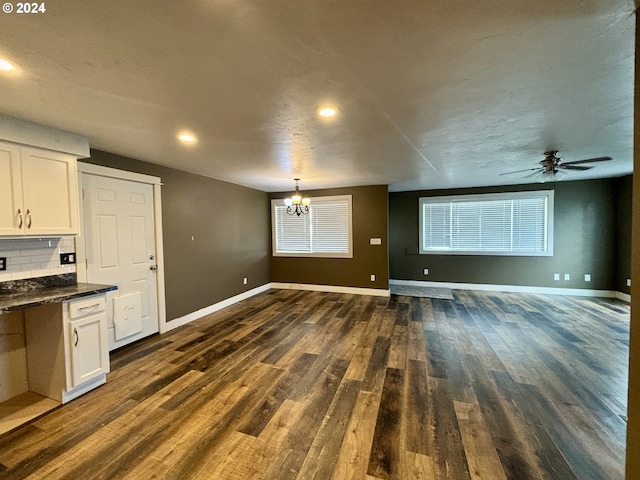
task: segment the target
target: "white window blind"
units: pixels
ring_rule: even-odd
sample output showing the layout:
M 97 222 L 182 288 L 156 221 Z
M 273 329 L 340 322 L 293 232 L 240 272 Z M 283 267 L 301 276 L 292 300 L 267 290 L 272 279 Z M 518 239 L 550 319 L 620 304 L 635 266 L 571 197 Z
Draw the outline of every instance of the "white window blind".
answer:
M 534 191 L 497 194 L 439 197 L 424 197 L 420 199 L 420 253 L 483 254 L 499 255 L 548 256 L 552 255 L 553 191 Z
M 272 224 L 273 256 L 306 256 L 348 258 L 352 258 L 352 199 L 351 195 L 326 197 L 315 197 L 311 199 L 310 211 L 308 215 L 295 216 L 287 214 L 286 208 L 282 199 L 272 200 Z

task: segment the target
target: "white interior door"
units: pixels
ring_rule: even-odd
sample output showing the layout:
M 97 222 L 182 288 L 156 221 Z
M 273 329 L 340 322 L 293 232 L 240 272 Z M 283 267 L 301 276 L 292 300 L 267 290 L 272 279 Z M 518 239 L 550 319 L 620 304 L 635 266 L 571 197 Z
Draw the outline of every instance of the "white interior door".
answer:
M 118 290 L 107 294 L 107 308 L 109 340 L 109 349 L 112 350 L 159 331 L 158 318 L 158 288 L 156 280 L 156 263 L 153 186 L 148 184 L 94 175 L 84 173 L 82 177 L 83 194 L 84 230 L 87 265 L 87 281 L 91 283 L 113 284 L 118 285 Z M 114 328 L 114 314 L 116 322 L 134 320 L 129 312 L 114 311 L 114 303 L 117 308 L 127 308 L 128 302 L 114 302 L 114 298 L 135 294 L 140 292 L 141 302 L 141 327 Z M 118 338 L 118 331 L 127 333 L 124 338 Z

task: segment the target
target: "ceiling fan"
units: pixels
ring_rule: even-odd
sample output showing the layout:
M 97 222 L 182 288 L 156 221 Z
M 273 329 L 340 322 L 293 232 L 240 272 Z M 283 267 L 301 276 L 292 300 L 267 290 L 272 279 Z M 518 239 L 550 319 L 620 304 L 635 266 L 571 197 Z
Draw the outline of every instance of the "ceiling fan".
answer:
M 549 174 L 553 175 L 557 173 L 561 170 L 577 170 L 582 171 L 594 168 L 591 166 L 585 166 L 582 164 L 600 162 L 613 160 L 611 157 L 599 157 L 568 162 L 564 162 L 563 159 L 557 156 L 558 151 L 553 150 L 544 153 L 545 158 L 539 162 L 541 166 L 537 167 L 503 173 L 499 175 L 505 175 L 529 171 L 534 172 L 530 175 L 543 174 Z

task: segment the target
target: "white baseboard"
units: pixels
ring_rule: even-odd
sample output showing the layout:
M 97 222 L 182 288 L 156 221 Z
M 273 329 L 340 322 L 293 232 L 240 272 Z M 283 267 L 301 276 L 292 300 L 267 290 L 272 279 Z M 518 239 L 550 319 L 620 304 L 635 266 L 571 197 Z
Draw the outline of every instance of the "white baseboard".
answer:
M 166 327 L 165 332 L 179 327 L 229 306 L 263 292 L 272 288 L 270 284 L 266 284 L 247 291 L 224 300 L 181 317 L 172 320 L 166 323 Z
M 288 289 L 303 290 L 320 291 L 332 293 L 342 293 L 366 295 L 381 296 L 390 296 L 389 290 L 335 286 L 306 284 L 276 283 L 272 282 L 234 296 L 217 303 L 180 317 L 167 322 L 163 333 L 187 324 L 198 319 L 258 294 L 271 289 Z
M 623 299 L 626 294 L 609 290 L 598 290 L 529 286 L 503 285 L 479 284 L 441 282 L 417 281 L 411 280 L 399 280 L 391 279 L 390 285 L 420 286 L 425 287 L 441 287 L 462 290 L 494 291 L 524 293 L 532 293 L 558 295 L 566 295 L 595 297 L 616 298 Z
M 391 291 L 384 289 L 379 289 L 309 284 L 285 283 L 272 282 L 234 296 L 186 315 L 167 322 L 165 332 L 179 327 L 253 296 L 271 289 L 287 289 L 365 295 L 388 297 Z M 440 287 L 465 290 L 497 291 L 527 293 L 538 293 L 560 295 L 567 295 L 597 297 L 616 298 L 630 303 L 631 295 L 613 291 L 525 286 L 476 284 L 440 282 L 433 282 L 406 280 L 393 280 L 389 281 L 390 285 L 398 285 L 432 287 Z
M 68 391 L 63 390 L 61 393 L 61 403 L 66 403 L 84 394 L 97 387 L 106 383 L 106 373 L 95 378 L 90 380 L 76 388 Z
M 628 303 L 631 303 L 631 295 L 629 294 L 624 293 L 620 292 L 615 292 L 616 294 L 615 298 L 624 301 Z
M 318 291 L 332 293 L 341 293 L 350 294 L 367 295 L 388 297 L 390 293 L 388 289 L 381 289 L 365 288 L 340 286 L 308 284 L 288 283 L 283 283 L 271 282 L 271 288 L 278 289 L 290 289 L 297 290 Z

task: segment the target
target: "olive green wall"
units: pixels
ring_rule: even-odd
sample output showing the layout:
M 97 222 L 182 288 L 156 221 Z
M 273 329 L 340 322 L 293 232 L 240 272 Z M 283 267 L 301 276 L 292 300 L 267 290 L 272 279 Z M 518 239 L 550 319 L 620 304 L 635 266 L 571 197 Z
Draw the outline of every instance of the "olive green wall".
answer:
M 352 194 L 353 258 L 327 258 L 271 257 L 271 282 L 294 283 L 388 289 L 388 243 L 387 239 L 388 223 L 387 219 L 388 193 L 387 186 L 368 186 L 308 191 L 302 191 L 306 197 Z M 290 197 L 291 192 L 270 194 L 271 199 Z M 382 238 L 382 245 L 370 245 L 368 240 L 372 238 Z M 375 282 L 370 281 L 371 274 L 376 274 Z
M 390 278 L 394 279 L 483 284 L 575 288 L 606 290 L 614 289 L 617 263 L 616 256 L 617 243 L 616 232 L 617 178 L 585 181 L 566 182 L 500 187 L 391 193 L 389 202 L 390 232 Z M 554 252 L 553 257 L 477 256 L 457 255 L 418 255 L 419 232 L 418 197 L 446 195 L 548 189 L 555 189 Z M 553 273 L 561 274 L 561 281 L 553 281 Z M 584 282 L 584 276 L 591 273 L 591 282 Z M 429 268 L 429 276 L 423 274 L 423 268 Z M 568 281 L 563 280 L 566 273 L 572 278 Z
M 615 276 L 615 283 L 612 289 L 619 292 L 630 294 L 630 288 L 626 283 L 627 279 L 631 279 L 631 241 L 632 201 L 633 179 L 631 174 L 614 180 L 614 187 L 617 204 L 616 205 L 616 237 L 617 241 L 616 248 L 616 256 L 617 262 Z
M 162 178 L 162 210 L 167 320 L 175 319 L 269 282 L 269 244 L 270 232 L 268 198 L 266 193 L 229 183 L 92 149 L 90 158 L 83 161 L 128 171 L 156 176 Z M 248 285 L 243 285 L 243 277 L 248 277 Z

